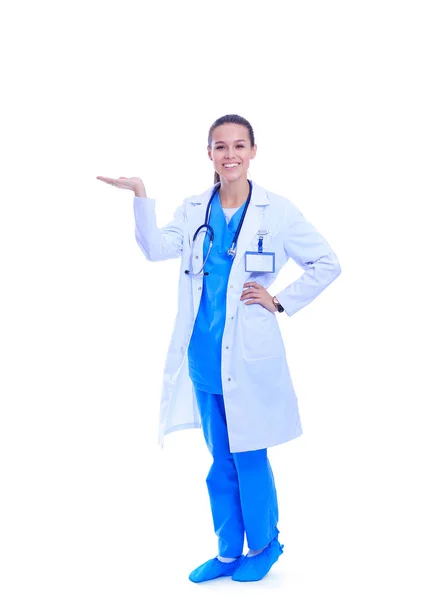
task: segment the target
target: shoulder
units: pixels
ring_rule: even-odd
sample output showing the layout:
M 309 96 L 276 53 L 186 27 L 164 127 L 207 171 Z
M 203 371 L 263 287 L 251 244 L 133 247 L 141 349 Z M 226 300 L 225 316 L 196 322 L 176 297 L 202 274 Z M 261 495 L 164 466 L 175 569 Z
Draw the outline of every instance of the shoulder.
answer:
M 275 212 L 280 213 L 281 216 L 285 216 L 289 211 L 295 207 L 294 203 L 287 197 L 278 193 L 276 193 L 261 186 L 255 182 L 253 182 L 253 188 L 256 193 L 256 197 L 260 200 L 265 202 L 263 203 L 270 205 L 270 210 Z
M 209 199 L 214 188 L 214 186 L 212 186 L 197 194 L 192 195 L 185 198 L 184 202 L 187 204 L 192 203 L 192 204 L 197 203 L 201 203 L 205 201 L 210 200 Z
M 260 203 L 264 204 L 271 205 L 271 209 L 284 215 L 291 210 L 296 208 L 293 202 L 285 196 L 267 189 L 260 185 L 254 181 L 252 181 L 253 189 L 253 195 L 256 201 L 256 204 Z M 183 203 L 188 204 L 202 203 L 208 201 L 214 188 L 214 184 L 200 193 L 186 197 Z

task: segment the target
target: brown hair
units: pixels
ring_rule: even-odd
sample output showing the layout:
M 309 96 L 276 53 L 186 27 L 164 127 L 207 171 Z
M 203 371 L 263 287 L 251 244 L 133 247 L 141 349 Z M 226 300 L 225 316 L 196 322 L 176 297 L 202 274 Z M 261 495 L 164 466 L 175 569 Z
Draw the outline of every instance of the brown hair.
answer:
M 232 123 L 241 125 L 245 126 L 248 130 L 250 141 L 252 148 L 255 144 L 255 141 L 253 129 L 250 123 L 244 118 L 238 115 L 234 114 L 230 114 L 221 117 L 216 120 L 211 126 L 209 130 L 208 137 L 208 143 L 209 147 L 211 146 L 213 130 L 217 127 L 226 123 Z M 215 171 L 214 174 L 214 184 L 218 183 L 220 180 L 219 174 Z

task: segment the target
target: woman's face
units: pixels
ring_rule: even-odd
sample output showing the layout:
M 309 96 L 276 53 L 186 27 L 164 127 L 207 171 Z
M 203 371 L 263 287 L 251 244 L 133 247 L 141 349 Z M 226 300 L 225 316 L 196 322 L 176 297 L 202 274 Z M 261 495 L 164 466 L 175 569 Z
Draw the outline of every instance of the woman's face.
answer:
M 257 150 L 257 144 L 252 148 L 247 127 L 232 123 L 226 123 L 215 128 L 212 133 L 212 139 L 211 146 L 208 146 L 208 154 L 213 163 L 215 171 L 220 175 L 221 180 L 225 179 L 230 182 L 247 176 L 250 160 L 254 158 Z

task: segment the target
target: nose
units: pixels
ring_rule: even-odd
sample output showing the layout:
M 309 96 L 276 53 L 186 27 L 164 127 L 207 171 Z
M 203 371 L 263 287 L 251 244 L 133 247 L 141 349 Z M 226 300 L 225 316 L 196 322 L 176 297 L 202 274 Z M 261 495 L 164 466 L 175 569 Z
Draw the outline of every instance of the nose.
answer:
M 227 148 L 227 149 L 225 153 L 225 158 L 227 159 L 236 157 L 235 156 L 235 149 L 233 148 Z

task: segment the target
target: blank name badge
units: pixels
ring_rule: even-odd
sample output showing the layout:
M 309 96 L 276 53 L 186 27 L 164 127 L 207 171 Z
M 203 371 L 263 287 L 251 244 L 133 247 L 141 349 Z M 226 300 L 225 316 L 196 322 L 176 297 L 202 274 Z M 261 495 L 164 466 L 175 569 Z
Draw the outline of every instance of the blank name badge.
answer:
M 265 272 L 269 273 L 275 271 L 275 252 L 245 252 L 245 272 Z

